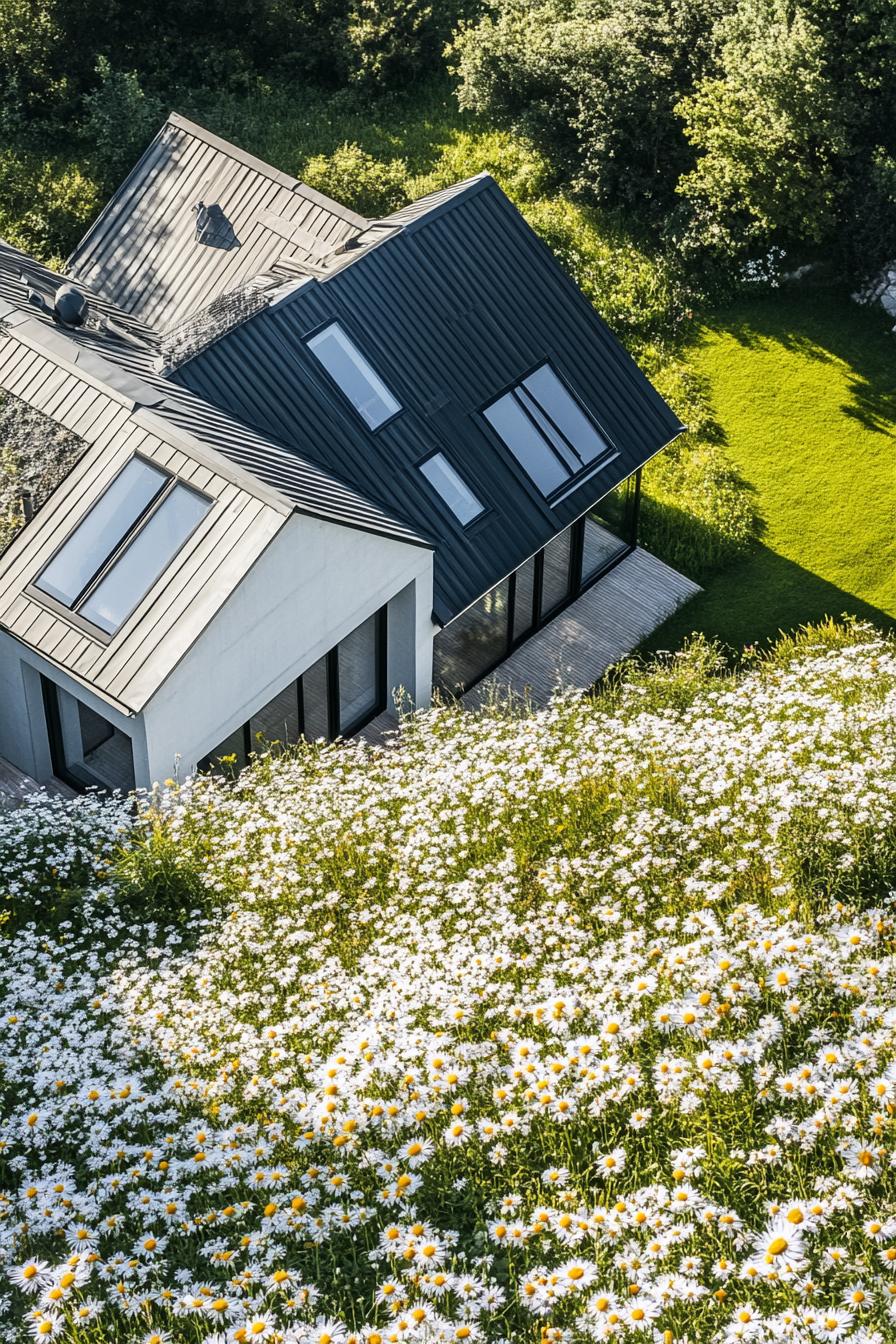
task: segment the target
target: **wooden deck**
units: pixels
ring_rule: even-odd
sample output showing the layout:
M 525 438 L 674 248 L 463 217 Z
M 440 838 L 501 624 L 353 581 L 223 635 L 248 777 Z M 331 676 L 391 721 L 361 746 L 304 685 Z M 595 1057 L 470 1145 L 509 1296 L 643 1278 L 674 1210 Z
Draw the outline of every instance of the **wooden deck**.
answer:
M 639 547 L 520 647 L 493 672 L 464 695 L 461 702 L 471 709 L 480 706 L 498 690 L 505 689 L 527 696 L 535 707 L 545 705 L 557 687 L 589 688 L 613 665 L 629 654 L 672 613 L 702 590 L 699 586 Z M 358 734 L 359 739 L 373 745 L 395 744 L 398 725 L 397 715 L 391 709 L 378 716 Z
M 74 798 L 77 794 L 61 781 L 56 780 L 41 784 L 0 756 L 0 810 L 18 806 L 28 801 L 35 793 L 44 792 L 56 797 Z
M 558 687 L 586 689 L 594 684 L 610 667 L 629 654 L 683 603 L 701 591 L 699 586 L 639 547 L 520 647 L 491 674 L 461 697 L 464 704 L 474 709 L 503 687 L 527 696 L 536 707 L 545 704 Z

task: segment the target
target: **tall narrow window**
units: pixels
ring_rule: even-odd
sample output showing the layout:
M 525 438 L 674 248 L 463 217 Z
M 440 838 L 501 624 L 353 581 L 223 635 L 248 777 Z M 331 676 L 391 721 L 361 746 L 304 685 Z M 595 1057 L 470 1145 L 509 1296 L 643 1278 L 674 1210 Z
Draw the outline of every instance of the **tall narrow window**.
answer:
M 543 364 L 484 410 L 484 416 L 544 495 L 550 496 L 581 472 L 615 456 L 615 450 L 549 364 Z
M 368 618 L 337 645 L 338 663 L 339 727 L 341 734 L 349 735 L 355 726 L 366 721 L 380 708 L 383 692 L 380 661 L 381 618 L 378 612 Z
M 438 452 L 420 464 L 420 470 L 464 527 L 483 513 L 485 508 L 442 452 Z
M 276 742 L 283 746 L 302 738 L 311 741 L 355 733 L 386 707 L 386 665 L 387 607 L 382 607 L 359 625 L 280 692 L 198 764 L 200 770 L 213 769 L 222 764 L 223 773 L 239 773 L 252 753 L 270 750 Z
M 113 635 L 168 565 L 211 506 L 211 500 L 140 457 L 135 457 L 126 465 L 34 582 L 37 590 L 65 606 L 107 634 Z
M 338 323 L 334 322 L 310 337 L 307 342 L 309 348 L 370 429 L 376 429 L 402 409 L 401 405 Z

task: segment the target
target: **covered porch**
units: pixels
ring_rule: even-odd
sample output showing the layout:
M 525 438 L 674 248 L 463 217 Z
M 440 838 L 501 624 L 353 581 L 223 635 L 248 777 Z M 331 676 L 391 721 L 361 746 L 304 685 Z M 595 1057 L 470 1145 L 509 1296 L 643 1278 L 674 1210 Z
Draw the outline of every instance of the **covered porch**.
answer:
M 609 669 L 629 654 L 680 606 L 701 591 L 699 586 L 638 546 L 597 583 L 593 585 L 517 649 L 507 659 L 460 698 L 467 707 L 479 707 L 497 692 L 508 691 L 527 697 L 534 707 L 544 706 L 558 688 L 588 689 Z
M 477 709 L 494 697 L 508 692 L 527 699 L 534 708 L 543 707 L 558 688 L 589 689 L 612 666 L 627 656 L 678 608 L 701 591 L 699 586 L 638 546 L 615 564 L 613 568 L 515 649 L 505 660 L 458 698 L 468 708 Z M 381 713 L 357 735 L 370 745 L 381 745 L 393 740 L 399 724 L 394 710 Z

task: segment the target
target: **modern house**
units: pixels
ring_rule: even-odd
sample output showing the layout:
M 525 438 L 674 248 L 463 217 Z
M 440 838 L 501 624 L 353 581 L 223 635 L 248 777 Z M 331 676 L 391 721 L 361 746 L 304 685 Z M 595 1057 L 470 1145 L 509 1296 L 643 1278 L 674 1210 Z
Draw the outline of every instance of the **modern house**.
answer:
M 380 220 L 367 220 L 173 114 L 58 275 L 10 247 L 0 246 L 0 391 L 31 405 L 77 436 L 84 448 L 71 470 L 0 555 L 0 754 L 35 778 L 123 788 L 182 773 L 225 753 L 244 759 L 257 739 L 351 735 L 386 708 L 398 686 L 418 705 L 428 704 L 433 685 L 451 694 L 472 685 L 635 546 L 640 470 L 683 426 L 488 174 L 459 183 Z

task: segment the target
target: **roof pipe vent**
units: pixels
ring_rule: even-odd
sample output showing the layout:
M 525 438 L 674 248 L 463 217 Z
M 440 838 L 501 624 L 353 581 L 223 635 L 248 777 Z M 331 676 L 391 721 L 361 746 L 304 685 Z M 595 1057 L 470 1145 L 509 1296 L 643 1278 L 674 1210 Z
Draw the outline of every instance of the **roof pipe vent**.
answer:
M 66 282 L 55 291 L 53 314 L 56 321 L 63 326 L 74 328 L 83 326 L 87 318 L 88 302 L 86 296 L 73 285 Z

